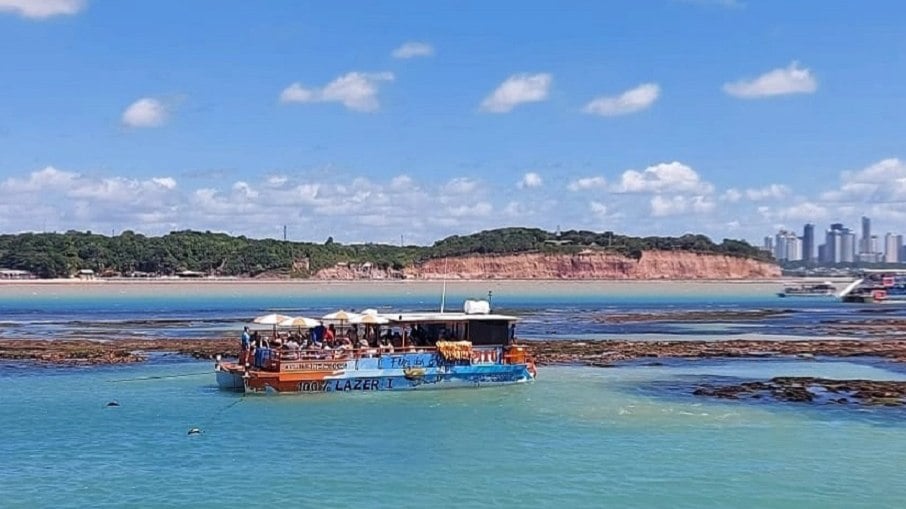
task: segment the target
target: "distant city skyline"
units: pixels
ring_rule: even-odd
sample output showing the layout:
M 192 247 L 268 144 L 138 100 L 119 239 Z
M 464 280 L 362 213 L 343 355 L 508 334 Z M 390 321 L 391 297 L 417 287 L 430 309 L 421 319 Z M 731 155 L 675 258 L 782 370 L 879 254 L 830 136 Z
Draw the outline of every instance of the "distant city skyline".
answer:
M 289 239 L 320 242 L 332 235 L 338 242 L 429 243 L 447 236 L 506 226 L 614 231 L 639 236 L 695 233 L 757 242 L 765 232 L 836 222 L 861 213 L 873 217 L 876 232 L 892 231 L 906 221 L 906 135 L 902 22 L 906 5 L 899 2 L 832 2 L 819 8 L 810 3 L 703 0 L 580 2 L 453 1 L 380 3 L 198 1 L 0 0 L 0 54 L 3 58 L 0 104 L 0 232 L 88 230 L 107 233 L 131 230 L 155 236 L 180 229 L 210 230 L 261 238 Z
M 801 237 L 791 230 L 781 229 L 773 236 L 765 236 L 761 247 L 771 252 L 777 260 L 782 261 L 822 264 L 855 264 L 900 263 L 906 261 L 906 249 L 902 234 L 894 232 L 886 232 L 883 237 L 872 233 L 872 218 L 861 216 L 861 234 L 856 242 L 856 233 L 843 223 L 831 223 L 825 231 L 824 242 L 816 246 L 815 225 L 810 223 L 803 225 Z

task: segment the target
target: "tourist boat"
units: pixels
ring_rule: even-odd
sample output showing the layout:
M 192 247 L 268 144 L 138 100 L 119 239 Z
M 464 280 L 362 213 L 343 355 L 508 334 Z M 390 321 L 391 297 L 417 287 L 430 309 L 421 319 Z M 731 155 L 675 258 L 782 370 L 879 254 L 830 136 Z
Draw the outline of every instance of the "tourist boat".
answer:
M 836 296 L 836 287 L 829 282 L 823 282 L 825 283 L 809 285 L 805 284 L 797 286 L 787 287 L 781 292 L 776 293 L 780 297 L 832 297 Z
M 371 326 L 376 333 L 393 331 L 399 344 L 395 346 L 361 348 L 353 350 L 332 350 L 314 349 L 294 350 L 259 348 L 247 363 L 229 362 L 218 358 L 215 367 L 219 388 L 250 393 L 315 393 L 322 392 L 410 390 L 489 386 L 530 382 L 536 378 L 535 364 L 527 348 L 516 343 L 515 332 L 516 317 L 491 313 L 487 301 L 466 301 L 463 312 L 375 314 Z
M 882 269 L 870 270 L 862 270 L 857 279 L 850 283 L 839 295 L 843 302 L 858 303 L 906 303 L 906 270 L 900 269 Z

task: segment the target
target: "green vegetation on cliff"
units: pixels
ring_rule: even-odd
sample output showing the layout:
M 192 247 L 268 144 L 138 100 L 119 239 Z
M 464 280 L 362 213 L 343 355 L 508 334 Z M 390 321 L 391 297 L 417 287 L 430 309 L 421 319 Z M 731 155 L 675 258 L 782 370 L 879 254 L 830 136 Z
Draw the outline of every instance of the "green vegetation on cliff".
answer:
M 82 269 L 90 269 L 99 274 L 129 274 L 137 272 L 166 275 L 189 271 L 228 276 L 253 276 L 264 274 L 306 277 L 321 269 L 341 263 L 369 263 L 380 269 L 399 269 L 427 259 L 474 254 L 509 254 L 527 252 L 574 252 L 584 249 L 605 249 L 638 258 L 644 250 L 676 250 L 744 257 L 770 261 L 770 256 L 745 242 L 726 239 L 719 245 L 702 235 L 685 235 L 681 237 L 649 237 L 641 238 L 616 235 L 611 232 L 568 231 L 557 234 L 531 228 L 504 228 L 463 236 L 454 236 L 438 241 L 432 246 L 397 246 L 381 244 L 341 245 L 330 239 L 323 244 L 245 238 L 210 232 L 181 231 L 158 237 L 149 237 L 128 231 L 114 237 L 82 232 L 0 235 L 0 267 L 29 271 L 42 278 L 67 277 Z

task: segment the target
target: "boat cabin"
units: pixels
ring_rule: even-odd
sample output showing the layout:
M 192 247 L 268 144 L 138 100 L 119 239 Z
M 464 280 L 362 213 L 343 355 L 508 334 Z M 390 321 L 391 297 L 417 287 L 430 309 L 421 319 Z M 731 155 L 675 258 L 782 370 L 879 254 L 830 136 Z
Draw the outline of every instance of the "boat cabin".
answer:
M 334 324 L 335 335 L 332 341 L 324 340 L 323 331 L 312 330 L 304 333 L 279 334 L 265 344 L 259 344 L 249 362 L 256 368 L 271 371 L 282 371 L 303 361 L 342 361 L 365 358 L 378 358 L 390 355 L 423 354 L 449 357 L 448 352 L 458 351 L 459 360 L 482 359 L 499 362 L 515 343 L 515 324 L 517 317 L 490 313 L 485 310 L 474 311 L 467 306 L 464 312 L 441 312 L 373 314 L 371 323 L 363 322 L 352 324 L 347 321 Z

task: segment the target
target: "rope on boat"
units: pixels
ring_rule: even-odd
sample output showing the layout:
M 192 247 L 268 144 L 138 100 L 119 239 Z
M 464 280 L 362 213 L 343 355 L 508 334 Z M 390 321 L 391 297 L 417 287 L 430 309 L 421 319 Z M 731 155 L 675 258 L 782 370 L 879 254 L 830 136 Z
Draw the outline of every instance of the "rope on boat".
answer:
M 170 375 L 165 375 L 142 377 L 126 379 L 112 380 L 108 380 L 109 383 L 131 382 L 136 381 L 158 380 L 165 379 L 194 376 L 210 375 L 211 371 L 210 370 L 205 372 Z

